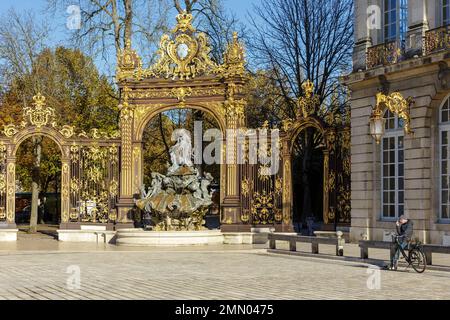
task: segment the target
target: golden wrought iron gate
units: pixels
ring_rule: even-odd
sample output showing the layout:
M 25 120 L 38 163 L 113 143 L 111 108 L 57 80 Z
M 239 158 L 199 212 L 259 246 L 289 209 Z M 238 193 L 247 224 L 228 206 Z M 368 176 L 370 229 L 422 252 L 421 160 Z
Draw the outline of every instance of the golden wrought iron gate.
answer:
M 32 107 L 23 108 L 23 122 L 19 124 L 10 124 L 5 126 L 0 136 L 0 223 L 6 224 L 8 228 L 15 228 L 16 163 L 16 153 L 22 142 L 34 136 L 44 136 L 54 141 L 58 146 L 61 152 L 61 229 L 79 229 L 81 223 L 106 225 L 111 230 L 117 217 L 116 208 L 116 202 L 119 192 L 120 158 L 120 135 L 118 131 L 110 134 L 94 129 L 87 133 L 68 125 L 61 125 L 57 123 L 58 116 L 53 108 L 47 105 L 45 97 L 38 93 L 33 99 Z

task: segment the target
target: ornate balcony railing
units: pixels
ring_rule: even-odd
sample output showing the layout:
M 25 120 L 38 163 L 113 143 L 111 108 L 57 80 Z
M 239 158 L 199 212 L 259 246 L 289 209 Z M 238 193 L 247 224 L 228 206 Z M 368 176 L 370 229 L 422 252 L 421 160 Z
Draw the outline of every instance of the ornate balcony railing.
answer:
M 424 55 L 427 55 L 437 51 L 446 50 L 450 49 L 449 42 L 450 25 L 430 30 L 426 32 L 424 42 Z
M 402 60 L 403 54 L 403 47 L 400 43 L 396 41 L 391 41 L 393 42 L 388 42 L 368 48 L 367 51 L 367 59 L 366 63 L 367 69 L 370 69 L 379 66 L 384 66 L 394 64 Z

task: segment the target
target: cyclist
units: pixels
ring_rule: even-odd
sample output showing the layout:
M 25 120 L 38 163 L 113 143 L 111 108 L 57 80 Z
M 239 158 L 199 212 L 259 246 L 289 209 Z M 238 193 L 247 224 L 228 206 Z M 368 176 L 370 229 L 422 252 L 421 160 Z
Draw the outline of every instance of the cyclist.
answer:
M 398 236 L 398 243 L 395 244 L 395 250 L 391 258 L 390 270 L 397 270 L 398 266 L 398 262 L 400 254 L 400 248 L 405 249 L 408 245 L 409 241 L 411 240 L 413 233 L 413 221 L 409 219 L 403 214 L 396 223 L 396 227 Z

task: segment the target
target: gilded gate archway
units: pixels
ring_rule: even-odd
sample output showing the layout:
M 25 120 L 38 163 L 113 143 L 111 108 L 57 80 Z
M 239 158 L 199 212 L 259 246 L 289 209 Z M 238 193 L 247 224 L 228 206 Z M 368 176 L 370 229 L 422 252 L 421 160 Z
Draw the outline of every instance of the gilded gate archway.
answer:
M 112 227 L 117 216 L 115 207 L 115 203 L 118 192 L 119 170 L 119 151 L 120 143 L 118 131 L 109 135 L 94 128 L 88 133 L 78 130 L 73 126 L 61 125 L 57 122 L 58 116 L 53 108 L 47 105 L 45 97 L 38 93 L 33 99 L 31 106 L 23 108 L 23 120 L 20 124 L 12 123 L 5 126 L 0 136 L 0 222 L 6 223 L 10 228 L 15 228 L 16 158 L 16 152 L 23 141 L 34 136 L 44 136 L 54 141 L 59 147 L 61 151 L 61 228 L 70 229 L 79 229 L 80 223 L 100 223 Z M 90 211 L 83 210 L 88 202 L 91 204 Z
M 185 13 L 177 16 L 177 25 L 171 32 L 161 38 L 158 61 L 147 69 L 143 68 L 140 58 L 129 43 L 119 56 L 117 77 L 122 97 L 120 123 L 122 134 L 121 192 L 118 204 L 119 210 L 119 228 L 132 226 L 135 207 L 133 198 L 138 194 L 143 178 L 142 170 L 143 164 L 142 137 L 146 124 L 159 113 L 178 108 L 187 108 L 196 109 L 209 113 L 216 119 L 225 137 L 227 130 L 236 130 L 245 126 L 245 104 L 243 88 L 247 80 L 245 68 L 244 50 L 236 33 L 224 54 L 224 64 L 218 64 L 209 57 L 210 49 L 206 35 L 196 31 L 192 24 L 193 15 Z M 233 145 L 234 150 L 228 150 L 232 156 L 227 163 L 222 164 L 220 183 L 221 184 L 222 230 L 238 230 L 242 223 L 239 180 L 240 168 L 236 158 L 237 154 L 236 143 L 231 143 L 228 139 L 227 144 L 229 148 Z
M 320 134 L 323 146 L 323 190 L 315 190 L 323 193 L 323 220 L 326 225 L 334 224 L 335 228 L 339 224 L 346 225 L 350 224 L 350 138 L 349 115 L 345 115 L 345 119 L 335 119 L 333 113 L 326 110 L 320 105 L 319 98 L 313 94 L 315 88 L 309 80 L 302 85 L 305 95 L 297 100 L 297 118 L 283 121 L 282 134 L 283 155 L 282 159 L 285 178 L 283 187 L 284 191 L 283 210 L 286 214 L 293 211 L 293 190 L 292 173 L 293 150 L 296 140 L 300 134 L 309 128 L 313 128 Z
M 162 112 L 175 109 L 196 109 L 210 114 L 218 123 L 225 139 L 221 152 L 221 229 L 226 232 L 250 232 L 254 227 L 272 228 L 279 232 L 293 232 L 293 203 L 292 158 L 294 141 L 305 130 L 312 127 L 321 134 L 324 146 L 323 185 L 323 219 L 326 224 L 350 223 L 350 131 L 348 121 L 332 119 L 333 114 L 324 111 L 313 91 L 312 83 L 308 81 L 303 85 L 304 96 L 298 99 L 297 117 L 284 121 L 281 129 L 269 129 L 267 124 L 263 128 L 251 129 L 246 127 L 246 116 L 245 85 L 248 79 L 245 68 L 244 50 L 235 33 L 224 54 L 224 61 L 221 65 L 210 58 L 210 49 L 206 35 L 196 31 L 192 25 L 192 15 L 185 13 L 177 16 L 177 24 L 170 34 L 161 37 L 158 62 L 148 68 L 144 68 L 140 58 L 128 42 L 124 50 L 118 55 L 117 80 L 120 91 L 119 120 L 120 132 L 108 134 L 93 128 L 89 133 L 77 130 L 74 126 L 58 124 L 55 110 L 47 105 L 42 95 L 36 95 L 32 107 L 23 108 L 24 120 L 22 124 L 10 124 L 4 127 L 0 140 L 0 221 L 14 227 L 15 204 L 15 152 L 22 141 L 34 135 L 47 136 L 56 142 L 62 151 L 62 207 L 61 228 L 78 229 L 84 224 L 99 224 L 116 229 L 134 227 L 136 212 L 135 200 L 143 181 L 143 132 L 149 121 Z M 245 136 L 256 130 L 259 138 L 267 138 L 257 142 L 257 154 L 268 154 L 277 169 L 273 174 L 267 174 L 268 165 L 249 161 L 250 136 Z M 241 133 L 246 137 L 242 142 Z

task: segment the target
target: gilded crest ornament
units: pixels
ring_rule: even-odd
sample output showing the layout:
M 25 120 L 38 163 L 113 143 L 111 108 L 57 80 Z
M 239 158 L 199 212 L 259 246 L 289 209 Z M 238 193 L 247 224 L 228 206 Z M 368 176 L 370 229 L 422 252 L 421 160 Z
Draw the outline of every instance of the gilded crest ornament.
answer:
M 177 98 L 178 101 L 183 104 L 186 102 L 186 97 L 188 97 L 192 95 L 192 88 L 188 87 L 180 87 L 178 88 L 174 88 L 172 91 L 172 95 Z
M 193 14 L 184 13 L 177 15 L 177 24 L 170 34 L 163 35 L 160 42 L 160 47 L 158 51 L 159 59 L 156 64 L 145 70 L 138 69 L 135 75 L 139 78 L 142 77 L 160 77 L 185 80 L 194 78 L 200 75 L 212 73 L 217 73 L 221 70 L 220 66 L 213 62 L 209 56 L 211 49 L 208 44 L 207 37 L 204 33 L 197 33 L 195 29 L 192 25 Z
M 320 104 L 320 102 L 319 97 L 315 96 L 314 93 L 314 87 L 313 83 L 309 80 L 308 80 L 302 84 L 302 88 L 304 93 L 304 96 L 299 98 L 297 102 L 299 109 L 299 110 L 301 114 L 305 119 L 316 112 Z
M 24 118 L 28 120 L 30 124 L 36 126 L 38 129 L 52 122 L 52 125 L 55 126 L 56 125 L 53 121 L 55 117 L 55 109 L 46 106 L 46 98 L 39 93 L 33 97 L 33 107 L 27 107 L 23 109 Z

